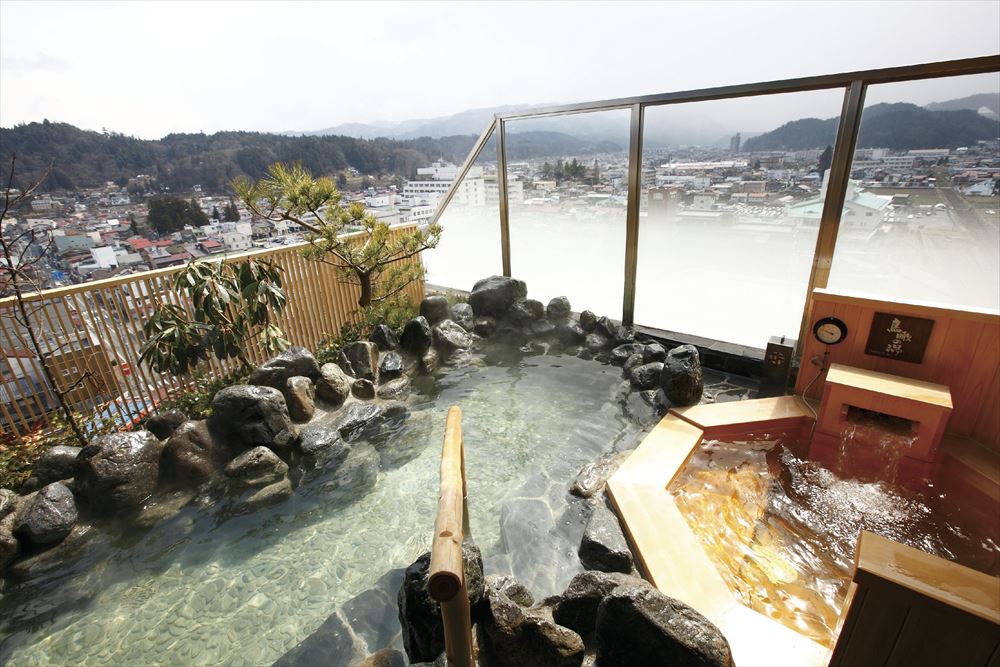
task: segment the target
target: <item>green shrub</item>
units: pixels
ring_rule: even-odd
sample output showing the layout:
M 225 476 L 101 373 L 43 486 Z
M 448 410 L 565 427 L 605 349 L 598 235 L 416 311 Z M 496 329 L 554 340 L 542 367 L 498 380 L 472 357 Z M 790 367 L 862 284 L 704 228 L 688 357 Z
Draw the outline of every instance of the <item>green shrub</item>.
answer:
M 315 356 L 319 364 L 336 362 L 338 351 L 344 346 L 355 341 L 366 340 L 375 326 L 379 324 L 387 324 L 398 336 L 407 322 L 417 315 L 418 309 L 403 295 L 398 295 L 396 298 L 375 304 L 356 312 L 355 319 L 344 324 L 336 335 L 325 334 L 321 343 L 315 352 Z

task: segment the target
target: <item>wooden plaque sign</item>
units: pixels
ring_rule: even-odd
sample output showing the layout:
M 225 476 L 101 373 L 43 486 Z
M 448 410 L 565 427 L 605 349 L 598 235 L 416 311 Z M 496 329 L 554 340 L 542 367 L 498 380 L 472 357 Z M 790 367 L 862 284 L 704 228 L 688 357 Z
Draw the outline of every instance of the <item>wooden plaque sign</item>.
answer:
M 876 312 L 873 317 L 865 350 L 866 354 L 914 363 L 921 364 L 934 324 L 934 320 L 915 317 Z

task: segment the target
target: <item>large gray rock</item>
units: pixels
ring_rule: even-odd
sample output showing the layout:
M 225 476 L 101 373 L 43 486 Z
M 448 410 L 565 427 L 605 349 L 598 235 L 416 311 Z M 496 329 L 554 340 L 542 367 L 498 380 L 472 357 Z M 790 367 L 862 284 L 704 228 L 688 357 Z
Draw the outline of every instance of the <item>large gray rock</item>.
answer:
M 411 382 L 408 377 L 404 376 L 391 380 L 379 386 L 376 391 L 376 396 L 381 399 L 388 400 L 397 400 L 405 398 L 410 393 Z
M 585 310 L 580 313 L 579 321 L 581 326 L 585 332 L 590 333 L 595 330 L 598 317 L 591 311 Z
M 19 495 L 10 489 L 0 488 L 0 519 L 5 517 L 16 509 L 18 505 Z
M 430 325 L 425 317 L 419 316 L 410 320 L 404 327 L 400 340 L 400 347 L 410 353 L 416 356 L 422 355 L 433 343 L 433 338 Z
M 409 416 L 409 411 L 403 403 L 395 402 L 387 402 L 382 404 L 362 403 L 351 405 L 344 418 L 339 424 L 337 429 L 344 440 L 349 442 L 363 438 L 372 439 L 376 438 L 385 430 L 399 424 Z
M 249 384 L 272 387 L 280 391 L 285 389 L 288 378 L 296 376 L 304 376 L 314 380 L 319 377 L 319 367 L 312 353 L 302 347 L 292 347 L 267 361 L 252 372 L 249 380 Z
M 148 431 L 136 431 L 115 433 L 97 437 L 87 446 L 82 449 L 78 457 L 75 479 L 75 491 L 97 511 L 106 512 L 136 508 L 151 496 L 157 485 L 160 459 L 164 444 Z
M 431 326 L 450 318 L 450 307 L 447 298 L 442 295 L 432 295 L 424 298 L 421 303 L 419 309 L 419 314 L 424 317 Z
M 369 336 L 369 340 L 377 345 L 380 351 L 385 352 L 396 349 L 398 345 L 398 339 L 392 329 L 392 328 L 385 324 L 381 324 L 374 326 Z
M 151 500 L 145 503 L 137 513 L 131 518 L 131 525 L 141 529 L 147 529 L 159 522 L 176 515 L 197 495 L 196 489 L 177 489 L 167 492 L 155 494 Z
M 585 335 L 584 347 L 587 352 L 594 355 L 601 353 L 607 346 L 609 342 L 607 338 L 596 332 Z
M 633 370 L 643 365 L 643 354 L 635 353 L 628 357 L 623 366 L 623 377 L 629 378 Z M 660 379 L 657 375 L 657 381 Z
M 453 321 L 449 320 L 445 320 L 433 327 L 433 337 L 435 346 L 439 352 L 445 355 L 451 354 L 460 349 L 466 349 L 472 345 L 472 338 L 468 332 Z
M 552 298 L 546 307 L 545 313 L 547 318 L 554 323 L 564 320 L 570 316 L 571 310 L 571 305 L 569 299 L 564 296 L 560 296 Z
M 630 356 L 636 354 L 642 354 L 646 345 L 635 343 L 626 343 L 616 346 L 610 353 L 610 364 L 617 366 L 623 366 Z
M 619 573 L 609 573 L 597 571 L 586 571 L 575 576 L 566 589 L 553 606 L 553 620 L 559 624 L 571 629 L 584 637 L 588 637 L 595 629 L 597 610 L 602 600 L 619 586 L 649 587 L 648 583 L 635 576 Z
M 545 306 L 539 301 L 532 299 L 522 299 L 513 304 L 508 313 L 508 317 L 516 324 L 520 326 L 529 326 L 534 322 L 541 319 L 545 316 Z
M 378 345 L 369 341 L 356 341 L 345 346 L 342 351 L 350 365 L 351 373 L 356 379 L 366 379 L 377 384 L 378 374 Z
M 492 590 L 497 591 L 505 595 L 514 602 L 523 607 L 531 607 L 534 603 L 534 599 L 530 591 L 520 582 L 515 577 L 508 575 L 488 575 L 485 580 L 485 586 L 487 590 Z
M 478 627 L 480 654 L 480 664 L 484 667 L 579 667 L 583 662 L 585 647 L 582 638 L 571 630 L 555 623 L 546 613 L 544 608 L 525 609 L 499 590 L 489 588 L 486 593 L 486 602 Z
M 523 281 L 501 276 L 492 276 L 476 282 L 469 297 L 469 302 L 474 312 L 477 317 L 486 316 L 497 318 L 505 317 L 514 303 L 527 297 L 527 287 Z
M 46 572 L 50 572 L 58 569 L 65 570 L 69 563 L 82 557 L 87 551 L 88 544 L 100 535 L 92 525 L 79 521 L 62 540 L 49 546 L 44 550 L 27 557 L 23 557 L 9 566 L 9 573 L 15 577 L 24 578 L 33 578 Z
M 320 370 L 320 376 L 316 384 L 316 393 L 320 399 L 338 405 L 342 404 L 350 394 L 353 378 L 347 375 L 340 366 L 334 363 L 325 363 Z
M 352 443 L 348 448 L 346 457 L 339 463 L 335 460 L 327 463 L 323 482 L 317 486 L 314 492 L 322 497 L 325 505 L 336 506 L 357 501 L 374 487 L 379 472 L 380 454 L 368 443 Z
M 158 438 L 162 440 L 169 438 L 172 433 L 183 423 L 188 420 L 186 416 L 181 410 L 174 409 L 155 414 L 147 418 L 145 425 L 147 430 L 151 432 Z
M 402 640 L 410 662 L 433 661 L 444 649 L 444 634 L 439 605 L 428 593 L 427 587 L 430 553 L 426 552 L 406 569 L 403 582 L 398 594 L 399 621 L 402 628 Z M 466 584 L 471 608 L 475 607 L 483 597 L 484 587 L 481 552 L 474 544 L 465 541 L 462 548 L 464 560 Z
M 615 340 L 618 328 L 618 325 L 609 318 L 604 315 L 596 320 L 594 331 L 611 341 Z
M 400 377 L 404 371 L 404 361 L 401 355 L 394 351 L 390 351 L 383 354 L 379 364 L 379 382 L 384 383 Z
M 655 361 L 663 362 L 666 360 L 667 352 L 666 348 L 659 343 L 651 343 L 646 345 L 643 351 L 643 362 L 646 363 L 657 362 Z
M 570 493 L 581 498 L 590 498 L 604 489 L 607 480 L 614 474 L 630 453 L 626 452 L 610 452 L 603 455 L 596 460 L 584 466 L 577 475 L 570 489 Z
M 596 620 L 597 661 L 601 667 L 632 667 L 639 665 L 646 667 L 732 667 L 734 663 L 728 641 L 714 625 L 694 609 L 649 587 L 618 586 L 599 604 Z
M 44 487 L 38 492 L 22 514 L 15 531 L 18 535 L 37 545 L 46 545 L 61 541 L 70 533 L 78 518 L 78 512 L 72 492 L 60 482 L 54 482 Z
M 586 337 L 586 333 L 579 323 L 570 319 L 566 319 L 555 324 L 555 335 L 558 340 L 565 345 L 577 345 L 583 342 Z
M 475 318 L 472 306 L 467 303 L 458 303 L 451 307 L 451 316 L 450 318 L 466 330 L 471 332 L 474 328 Z
M 214 440 L 235 451 L 244 451 L 261 445 L 278 450 L 290 447 L 297 438 L 297 430 L 290 418 L 284 396 L 280 390 L 267 386 L 235 385 L 219 391 L 212 400 L 212 414 L 208 420 L 208 426 Z
M 352 385 L 352 394 L 357 398 L 364 400 L 369 400 L 374 398 L 376 394 L 375 385 L 369 379 L 356 379 Z
M 81 449 L 73 446 L 57 445 L 46 450 L 37 460 L 32 469 L 32 476 L 38 479 L 38 486 L 44 486 L 53 482 L 71 478 L 75 475 L 76 460 Z
M 583 535 L 579 551 L 581 563 L 589 570 L 629 573 L 633 568 L 633 557 L 623 533 L 617 517 L 612 511 L 601 505 L 594 509 Z
M 302 428 L 299 445 L 300 451 L 307 465 L 314 467 L 321 463 L 325 464 L 329 463 L 334 464 L 341 462 L 347 457 L 348 447 L 342 440 L 336 430 L 318 424 Z
M 474 333 L 483 337 L 489 337 L 497 330 L 497 322 L 495 318 L 488 316 L 475 317 L 473 328 Z
M 658 386 L 664 365 L 664 362 L 651 362 L 639 366 L 631 370 L 629 377 L 630 382 L 633 387 L 640 390 L 647 390 L 652 389 Z
M 273 451 L 266 447 L 260 446 L 242 453 L 227 464 L 224 469 L 225 474 L 235 482 L 246 487 L 260 488 L 276 483 L 285 477 L 288 471 L 288 466 Z
M 290 418 L 294 421 L 299 423 L 308 422 L 313 416 L 315 412 L 315 406 L 314 399 L 316 391 L 313 381 L 304 376 L 292 376 L 287 382 L 284 393 Z
M 8 518 L 0 519 L 0 577 L 5 576 L 7 567 L 14 559 L 20 551 L 20 544 L 13 532 L 14 517 Z
M 672 349 L 668 352 L 660 378 L 660 385 L 670 403 L 676 406 L 688 406 L 697 404 L 701 399 L 704 387 L 703 374 L 698 351 L 693 345 L 683 345 Z
M 635 342 L 635 331 L 634 327 L 628 326 L 619 326 L 615 329 L 613 338 L 615 345 L 620 345 Z
M 177 428 L 166 442 L 161 458 L 160 469 L 161 478 L 167 481 L 192 484 L 197 484 L 211 476 L 215 469 L 215 447 L 205 420 L 198 421 L 186 421 Z

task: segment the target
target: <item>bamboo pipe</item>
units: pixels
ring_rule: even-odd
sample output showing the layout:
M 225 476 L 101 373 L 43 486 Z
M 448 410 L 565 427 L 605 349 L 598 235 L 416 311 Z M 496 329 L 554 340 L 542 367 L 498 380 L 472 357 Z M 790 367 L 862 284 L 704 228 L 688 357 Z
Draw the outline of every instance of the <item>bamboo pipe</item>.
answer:
M 440 471 L 440 492 L 427 588 L 430 596 L 440 603 L 448 664 L 460 667 L 473 667 L 472 650 L 471 617 L 464 573 L 464 564 L 462 551 L 465 489 L 463 444 L 461 429 L 461 409 L 453 405 L 448 411 Z

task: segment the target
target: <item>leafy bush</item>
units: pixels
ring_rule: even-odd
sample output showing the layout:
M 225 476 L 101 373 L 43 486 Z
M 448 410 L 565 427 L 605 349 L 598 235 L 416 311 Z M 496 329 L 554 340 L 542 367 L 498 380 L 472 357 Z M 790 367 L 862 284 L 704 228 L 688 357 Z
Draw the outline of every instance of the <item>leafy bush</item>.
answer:
M 193 374 L 193 386 L 183 389 L 177 394 L 161 401 L 156 407 L 155 412 L 158 413 L 176 409 L 187 415 L 189 419 L 196 420 L 206 419 L 211 413 L 211 401 L 215 394 L 226 387 L 247 382 L 250 374 L 242 372 L 237 372 L 218 378 L 214 378 L 203 371 L 199 371 Z
M 0 441 L 0 487 L 8 488 L 16 491 L 29 477 L 35 461 L 49 448 L 59 445 L 79 447 L 81 443 L 76 436 L 71 425 L 61 412 L 55 411 L 49 414 L 50 427 L 42 426 L 18 441 L 13 434 L 5 434 Z M 96 414 L 88 416 L 74 411 L 73 416 L 88 438 L 92 438 L 122 430 L 119 421 L 108 410 L 108 416 L 101 417 Z
M 355 319 L 344 324 L 336 335 L 325 334 L 315 353 L 315 357 L 320 364 L 336 362 L 338 351 L 347 344 L 360 340 L 366 340 L 375 326 L 379 324 L 387 324 L 398 336 L 407 322 L 417 315 L 417 308 L 403 295 L 398 295 L 396 298 L 374 304 L 355 313 Z

